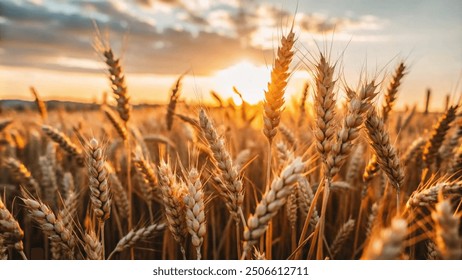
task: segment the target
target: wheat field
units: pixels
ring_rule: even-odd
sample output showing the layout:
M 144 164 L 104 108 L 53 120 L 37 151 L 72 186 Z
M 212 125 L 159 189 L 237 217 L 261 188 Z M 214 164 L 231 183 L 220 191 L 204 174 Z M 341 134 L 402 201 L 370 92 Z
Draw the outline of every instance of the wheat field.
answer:
M 0 259 L 95 260 L 136 259 L 316 259 L 320 260 L 379 259 L 461 259 L 462 152 L 459 104 L 452 101 L 442 113 L 425 113 L 414 108 L 398 112 L 394 107 L 409 70 L 405 61 L 398 61 L 382 80 L 369 74 L 359 78 L 359 87 L 343 83 L 334 58 L 327 52 L 312 52 L 307 65 L 313 77 L 298 95 L 294 106 L 288 105 L 285 90 L 293 69 L 293 58 L 297 55 L 296 34 L 290 31 L 280 39 L 267 88 L 261 95 L 264 101 L 256 106 L 245 102 L 238 106 L 213 93 L 213 104 L 184 102 L 181 95 L 183 74 L 172 85 L 168 105 L 140 107 L 132 106 L 123 65 L 108 43 L 99 41 L 97 48 L 106 64 L 111 93 L 107 100 L 90 108 L 75 111 L 65 107 L 49 110 L 37 91 L 31 88 L 36 100 L 36 111 L 22 111 L 3 108 L 0 117 Z M 346 98 L 340 98 L 340 91 L 346 92 Z

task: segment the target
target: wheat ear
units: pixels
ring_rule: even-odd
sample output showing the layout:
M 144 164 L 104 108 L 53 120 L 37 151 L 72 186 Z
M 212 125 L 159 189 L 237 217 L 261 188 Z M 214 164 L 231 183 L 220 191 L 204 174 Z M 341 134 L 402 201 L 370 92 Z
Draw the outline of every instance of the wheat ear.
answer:
M 307 99 L 310 86 L 311 85 L 307 82 L 306 82 L 303 89 L 302 95 L 299 106 L 299 110 L 300 110 L 299 114 L 298 127 L 302 127 L 304 123 L 306 115 L 306 101 Z
M 220 179 L 223 184 L 219 184 L 219 188 L 221 187 L 220 193 L 225 201 L 228 209 L 236 223 L 240 222 L 239 214 L 244 197 L 243 192 L 242 182 L 237 169 L 233 164 L 231 157 L 225 148 L 225 144 L 223 139 L 219 137 L 212 122 L 206 114 L 204 110 L 201 109 L 199 117 L 201 128 L 204 136 L 207 141 L 212 152 L 215 165 L 220 171 Z
M 427 242 L 427 255 L 426 253 L 427 260 L 439 260 L 440 258 L 436 245 L 433 241 L 432 242 L 431 240 Z
M 127 87 L 125 83 L 125 78 L 120 61 L 120 60 L 115 58 L 113 52 L 111 48 L 106 48 L 103 52 L 105 59 L 105 63 L 107 64 L 109 73 L 109 79 L 111 83 L 113 93 L 117 102 L 117 110 L 121 119 L 126 123 L 129 120 L 131 112 L 130 97 L 127 91 Z
M 8 249 L 4 241 L 4 237 L 0 234 L 0 260 L 8 260 Z
M 140 228 L 136 230 L 132 229 L 121 239 L 120 239 L 115 248 L 111 253 L 107 259 L 111 259 L 114 254 L 118 252 L 122 252 L 127 249 L 131 248 L 139 242 L 147 240 L 153 236 L 153 234 L 162 231 L 167 227 L 165 223 L 158 223 L 152 224 L 148 226 Z
M 175 116 L 182 120 L 184 122 L 188 123 L 194 127 L 197 131 L 201 131 L 201 127 L 198 120 L 188 116 L 177 113 L 175 113 Z
M 70 193 L 75 191 L 75 186 L 73 177 L 72 173 L 68 172 L 65 172 L 62 179 L 62 184 L 63 194 L 62 192 L 63 199 L 67 199 Z
M 455 120 L 458 107 L 457 105 L 455 106 L 451 106 L 439 120 L 437 124 L 434 125 L 432 133 L 425 146 L 423 152 L 422 157 L 425 164 L 429 169 L 436 158 L 439 148 L 441 147 L 445 137 L 450 127 L 451 123 Z
M 404 246 L 404 242 L 407 235 L 407 223 L 405 220 L 398 218 L 394 218 L 391 223 L 391 227 L 382 229 L 377 236 L 374 236 L 365 250 L 361 258 L 367 260 L 392 260 L 398 258 Z
M 4 119 L 6 120 L 1 120 L 0 123 L 0 132 L 2 131 L 14 121 L 10 119 Z
M 87 260 L 103 260 L 103 248 L 101 243 L 95 233 L 91 228 L 90 231 L 86 233 L 85 234 L 83 238 L 84 244 L 84 249 L 86 253 Z
M 293 150 L 296 150 L 297 148 L 297 143 L 296 138 L 294 134 L 289 128 L 284 125 L 280 125 L 279 128 L 279 130 L 289 144 Z
M 291 62 L 294 54 L 292 50 L 295 40 L 295 35 L 291 29 L 287 37 L 283 36 L 281 40 L 281 45 L 278 49 L 277 56 L 275 59 L 271 75 L 271 82 L 268 83 L 268 87 L 265 92 L 264 115 L 264 127 L 263 131 L 269 142 L 271 143 L 277 132 L 277 128 L 279 124 L 284 104 L 284 97 L 285 89 L 287 85 L 287 81 L 290 75 L 289 68 Z
M 304 164 L 301 158 L 297 157 L 284 169 L 281 172 L 280 176 L 273 179 L 273 180 L 269 189 L 263 196 L 257 205 L 254 213 L 248 218 L 243 237 L 245 241 L 244 248 L 244 253 L 248 252 L 251 248 L 266 231 L 270 221 L 277 213 L 280 208 L 286 203 L 287 197 L 291 194 L 293 185 L 297 183 L 304 170 Z
M 196 248 L 197 259 L 200 260 L 201 258 L 201 247 L 203 243 L 204 237 L 206 233 L 206 222 L 205 213 L 204 196 L 203 187 L 200 180 L 200 175 L 197 170 L 194 168 L 190 170 L 188 177 L 188 191 L 184 197 L 184 202 L 186 206 L 186 223 L 188 231 L 191 236 L 192 245 Z
M 35 88 L 34 87 L 30 87 L 30 90 L 33 95 L 35 99 L 35 102 L 37 106 L 37 108 L 43 121 L 46 121 L 48 116 L 47 109 L 45 103 L 39 96 Z
M 458 146 L 460 138 L 462 137 L 462 125 L 457 125 L 454 132 L 448 142 L 441 147 L 439 151 L 439 158 L 441 159 L 445 159 L 450 157 L 456 147 Z
M 210 90 L 210 94 L 214 100 L 218 103 L 219 107 L 219 108 L 223 108 L 224 107 L 224 103 L 222 99 L 217 92 L 216 92 L 212 90 L 211 92 Z
M 124 218 L 128 218 L 130 215 L 130 208 L 127 193 L 114 170 L 111 165 L 107 162 L 106 163 L 106 168 L 108 172 L 109 176 L 109 179 L 111 186 L 114 201 L 119 211 L 118 212 L 119 215 Z
M 54 168 L 52 164 L 47 156 L 39 156 L 39 162 L 42 175 L 41 185 L 44 190 L 44 200 L 50 205 L 52 209 L 57 209 L 57 201 L 56 199 L 58 191 L 58 187 L 56 179 L 56 174 Z
M 134 165 L 143 178 L 145 183 L 141 185 L 141 190 L 143 194 L 143 198 L 144 198 L 147 204 L 149 212 L 151 222 L 153 222 L 154 218 L 152 210 L 152 202 L 154 201 L 154 197 L 155 191 L 158 185 L 156 176 L 155 171 L 151 164 L 145 159 L 139 146 L 137 146 L 136 150 L 132 159 Z
M 362 175 L 363 187 L 362 192 L 361 194 L 363 198 L 367 195 L 367 190 L 368 184 L 375 176 L 379 171 L 380 169 L 377 159 L 377 157 L 374 153 L 366 165 L 366 166 Z
M 175 113 L 175 111 L 176 105 L 180 96 L 181 90 L 181 83 L 184 76 L 185 75 L 181 75 L 177 80 L 174 86 L 171 91 L 169 103 L 167 108 L 167 112 L 166 117 L 167 129 L 170 131 L 172 129 L 173 121 L 173 117 Z
M 366 230 L 365 228 L 366 233 L 366 237 L 372 236 L 371 235 L 374 229 L 374 224 L 376 220 L 379 210 L 379 205 L 376 201 L 371 207 L 370 213 L 367 219 Z
M 11 157 L 9 157 L 6 161 L 6 166 L 16 180 L 22 184 L 31 192 L 33 192 L 37 194 L 37 196 L 40 196 L 40 187 L 36 180 L 34 178 L 31 173 L 23 163 L 18 160 Z
M 11 213 L 6 207 L 0 197 L 0 235 L 3 239 L 2 243 L 5 247 L 10 244 L 14 245 L 15 249 L 21 252 L 23 251 L 23 244 L 22 240 L 24 237 L 24 233 L 19 224 L 17 220 L 13 217 Z
M 68 196 L 64 203 L 63 207 L 59 212 L 58 216 L 60 216 L 63 224 L 66 228 L 71 229 L 74 227 L 74 218 L 77 213 L 79 202 L 79 197 L 77 193 L 73 191 L 70 191 Z
M 384 126 L 383 120 L 378 116 L 375 110 L 370 110 L 367 116 L 366 125 L 367 134 L 371 145 L 375 153 L 379 165 L 385 173 L 393 186 L 399 191 L 404 181 L 404 174 L 397 154 L 390 142 L 389 135 Z
M 56 242 L 60 244 L 64 250 L 68 253 L 69 257 L 73 258 L 73 250 L 76 244 L 75 241 L 74 233 L 67 228 L 64 224 L 60 216 L 56 217 L 52 210 L 46 205 L 40 201 L 34 199 L 26 195 L 26 197 L 22 199 L 31 217 L 38 223 L 42 230 L 51 240 Z
M 326 59 L 321 53 L 319 61 L 316 66 L 315 79 L 316 79 L 315 96 L 314 95 L 315 103 L 315 120 L 314 135 L 316 139 L 316 148 L 325 165 L 329 153 L 331 151 L 334 139 L 335 130 L 335 124 L 334 120 L 335 114 L 335 105 L 336 103 L 334 90 L 335 82 L 333 78 L 335 67 L 330 65 Z
M 348 111 L 343 123 L 342 127 L 337 134 L 336 140 L 331 147 L 331 151 L 327 158 L 327 163 L 326 172 L 329 178 L 333 178 L 337 174 L 341 167 L 348 157 L 351 152 L 353 146 L 353 142 L 359 137 L 359 129 L 363 122 L 363 116 L 372 106 L 371 102 L 378 93 L 376 90 L 377 86 L 374 80 L 362 86 L 362 88 L 357 95 L 356 92 L 350 99 L 348 105 Z
M 184 258 L 186 258 L 185 254 L 184 245 L 186 234 L 187 232 L 185 212 L 185 205 L 183 200 L 187 189 L 183 182 L 177 182 L 176 176 L 172 172 L 170 165 L 162 160 L 159 166 L 159 171 L 158 169 L 160 187 L 162 192 L 162 198 L 167 219 L 167 222 L 169 229 L 177 243 L 179 243 Z
M 450 167 L 448 171 L 449 174 L 457 174 L 457 177 L 460 177 L 461 173 L 460 172 L 462 169 L 462 147 L 459 147 L 457 151 L 454 155 L 453 159 L 451 160 Z
M 105 160 L 102 147 L 96 139 L 92 138 L 89 143 L 88 148 L 89 187 L 91 193 L 90 197 L 94 214 L 101 225 L 110 217 L 111 205 L 111 197 L 110 188 L 108 182 L 108 175 L 105 164 Z
M 312 189 L 308 181 L 305 177 L 301 177 L 298 181 L 299 201 L 301 212 L 302 212 L 304 217 L 306 217 L 309 213 L 310 207 L 314 200 L 314 194 Z M 319 214 L 316 208 L 317 207 L 314 207 L 312 216 L 309 218 L 310 224 L 313 228 L 316 227 L 316 226 L 319 221 Z
M 397 95 L 398 89 L 401 84 L 401 80 L 404 76 L 406 73 L 405 71 L 406 67 L 404 63 L 405 62 L 400 62 L 393 75 L 389 84 L 387 88 L 387 91 L 385 95 L 385 103 L 382 107 L 382 114 L 384 122 L 385 123 L 387 122 L 389 114 L 391 111 L 395 102 Z
M 103 109 L 104 113 L 115 129 L 120 137 L 125 141 L 127 140 L 128 136 L 127 130 L 125 126 L 115 114 L 108 106 L 104 106 Z
M 333 258 L 340 253 L 340 251 L 345 243 L 348 239 L 354 230 L 355 226 L 355 221 L 354 219 L 350 219 L 345 223 L 343 224 L 332 243 L 331 248 L 331 254 Z
M 431 215 L 435 223 L 436 231 L 435 243 L 442 258 L 449 260 L 460 260 L 462 256 L 462 239 L 459 234 L 460 216 L 454 216 L 452 209 L 451 204 L 449 200 L 443 200 L 438 203 L 435 207 L 435 211 Z
M 404 166 L 407 166 L 413 159 L 421 157 L 424 145 L 427 143 L 426 139 L 422 137 L 418 137 L 420 138 L 415 139 L 407 149 L 405 153 L 402 156 L 401 162 L 402 162 Z
M 348 167 L 346 171 L 345 181 L 351 184 L 353 184 L 359 177 L 360 171 L 360 167 L 364 162 L 363 158 L 364 152 L 364 147 L 363 145 L 359 145 L 354 151 L 352 154 Z
M 438 194 L 441 192 L 445 197 L 447 196 L 462 197 L 462 181 L 457 181 L 455 182 L 442 182 L 438 183 L 423 190 L 418 190 L 413 192 L 407 202 L 406 206 L 409 208 L 425 207 L 434 204 L 438 201 Z
M 250 158 L 251 154 L 251 150 L 249 149 L 243 149 L 237 154 L 234 160 L 234 163 L 235 167 L 238 171 L 242 171 L 242 170 L 248 162 Z
M 46 125 L 42 125 L 42 129 L 46 135 L 50 137 L 54 142 L 58 143 L 61 148 L 74 158 L 79 165 L 83 167 L 85 164 L 84 156 L 83 155 L 81 149 L 78 148 L 65 134 L 58 130 L 50 126 Z
M 276 147 L 278 156 L 279 164 L 281 168 L 290 160 L 294 158 L 294 152 L 288 148 L 286 144 L 283 142 L 278 142 L 277 144 L 276 142 Z

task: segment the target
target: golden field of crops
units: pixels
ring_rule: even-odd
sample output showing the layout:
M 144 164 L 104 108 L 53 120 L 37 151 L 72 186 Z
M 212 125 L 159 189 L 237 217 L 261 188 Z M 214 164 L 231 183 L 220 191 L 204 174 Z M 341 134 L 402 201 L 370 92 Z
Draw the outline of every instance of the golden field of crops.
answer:
M 238 106 L 213 93 L 214 104 L 187 102 L 182 99 L 182 75 L 172 86 L 168 106 L 132 107 L 123 65 L 108 44 L 99 44 L 99 51 L 106 64 L 111 90 L 107 100 L 90 108 L 57 108 L 50 110 L 35 89 L 36 106 L 33 111 L 2 108 L 0 115 L 0 259 L 137 259 L 461 259 L 462 152 L 460 110 L 457 100 L 450 102 L 444 112 L 429 113 L 416 110 L 396 111 L 394 106 L 409 70 L 404 60 L 390 66 L 389 75 L 381 79 L 365 74 L 357 87 L 344 83 L 334 58 L 327 52 L 313 52 L 308 64 L 313 78 L 297 96 L 297 101 L 290 105 L 284 96 L 296 50 L 294 46 L 296 35 L 290 31 L 280 39 L 267 88 L 262 94 L 263 102 L 257 105 L 248 104 L 236 88 L 236 94 L 242 98 L 242 104 Z M 339 98 L 340 89 L 346 93 L 346 98 Z

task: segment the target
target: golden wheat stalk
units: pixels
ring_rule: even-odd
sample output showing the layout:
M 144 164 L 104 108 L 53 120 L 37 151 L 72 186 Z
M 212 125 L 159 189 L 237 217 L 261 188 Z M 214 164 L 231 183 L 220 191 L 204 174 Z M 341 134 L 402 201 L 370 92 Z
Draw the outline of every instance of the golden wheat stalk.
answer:
M 434 162 L 436 158 L 438 151 L 442 145 L 445 137 L 447 133 L 450 128 L 451 123 L 455 120 L 457 111 L 459 106 L 451 106 L 439 120 L 434 126 L 431 135 L 426 144 L 423 151 L 422 157 L 425 164 L 427 168 L 431 168 L 431 166 Z
M 236 223 L 240 223 L 240 216 L 239 216 L 244 197 L 243 192 L 242 182 L 237 169 L 233 164 L 232 159 L 228 152 L 225 148 L 225 144 L 223 139 L 219 137 L 212 122 L 206 114 L 204 110 L 201 109 L 199 117 L 201 127 L 203 135 L 207 141 L 212 152 L 215 165 L 220 171 L 220 180 L 222 184 L 219 184 L 219 188 L 225 188 L 219 192 L 225 201 L 228 209 Z
M 102 225 L 110 217 L 111 207 L 111 191 L 108 182 L 108 175 L 105 164 L 105 160 L 102 147 L 96 139 L 92 138 L 89 143 L 88 148 L 89 187 L 91 193 L 90 198 L 91 198 L 92 208 L 96 218 Z
M 28 169 L 23 163 L 16 159 L 15 158 L 9 157 L 6 161 L 6 167 L 17 181 L 22 184 L 31 192 L 33 192 L 37 194 L 37 196 L 40 196 L 41 190 L 39 185 Z
M 108 177 L 112 190 L 113 198 L 116 206 L 118 210 L 118 214 L 123 218 L 127 218 L 131 215 L 129 203 L 127 193 L 117 175 L 112 166 L 106 161 L 106 169 L 110 177 Z
M 155 171 L 151 163 L 146 160 L 143 155 L 140 147 L 139 149 L 139 145 L 136 150 L 132 159 L 135 167 L 142 176 L 144 180 L 145 184 L 142 184 L 141 188 L 142 194 L 143 192 L 143 197 L 146 201 L 149 211 L 151 222 L 153 222 L 154 216 L 153 218 L 152 205 L 151 205 L 154 200 L 155 195 L 155 191 L 158 186 L 158 184 Z
M 378 93 L 376 90 L 377 85 L 373 79 L 371 82 L 365 84 L 359 92 L 359 94 L 354 94 L 350 99 L 348 105 L 348 111 L 343 123 L 343 127 L 339 130 L 331 148 L 331 152 L 327 155 L 326 169 L 326 173 L 329 178 L 333 178 L 338 172 L 350 154 L 353 147 L 353 143 L 359 136 L 359 130 L 364 118 L 363 115 L 372 108 L 372 101 Z
M 184 197 L 184 202 L 186 206 L 186 222 L 188 231 L 191 236 L 191 242 L 196 249 L 197 260 L 201 260 L 201 248 L 206 232 L 206 221 L 205 212 L 204 195 L 203 188 L 202 184 L 200 180 L 200 175 L 196 169 L 192 168 L 188 175 L 188 191 Z
M 36 104 L 41 117 L 43 121 L 46 121 L 48 117 L 48 114 L 47 109 L 45 103 L 39 96 L 35 88 L 34 87 L 30 87 L 30 90 L 33 95 L 35 99 Z
M 42 128 L 43 132 L 55 142 L 58 143 L 61 148 L 75 159 L 77 163 L 81 166 L 85 166 L 85 162 L 83 154 L 80 148 L 77 147 L 65 134 L 60 131 L 59 130 L 47 125 L 42 125 Z
M 103 247 L 96 234 L 91 228 L 89 231 L 90 232 L 86 232 L 83 238 L 84 244 L 84 248 L 86 255 L 86 259 L 89 260 L 103 260 Z
M 289 69 L 294 53 L 292 49 L 295 42 L 295 35 L 291 29 L 289 33 L 286 37 L 284 35 L 281 40 L 281 45 L 278 49 L 271 74 L 271 80 L 268 84 L 268 88 L 265 92 L 264 115 L 264 127 L 263 131 L 269 142 L 271 143 L 277 132 L 277 128 L 279 124 L 284 104 L 284 97 L 285 89 L 287 85 L 287 81 L 290 75 Z
M 133 247 L 139 242 L 143 241 L 147 241 L 148 239 L 152 238 L 155 233 L 163 231 L 166 227 L 166 223 L 155 223 L 157 224 L 152 224 L 148 226 L 140 228 L 136 230 L 132 229 L 121 239 L 119 241 L 114 249 L 108 257 L 108 259 L 112 259 L 113 255 L 119 252 L 123 252 L 125 250 Z
M 162 196 L 168 227 L 175 240 L 180 246 L 184 259 L 186 259 L 185 246 L 184 244 L 187 231 L 185 211 L 184 197 L 187 191 L 187 188 L 182 181 L 178 182 L 176 177 L 173 173 L 169 164 L 162 160 L 159 166 L 159 180 Z
M 20 226 L 18 222 L 11 213 L 6 207 L 0 196 L 0 238 L 3 239 L 0 246 L 2 245 L 6 248 L 9 245 L 13 245 L 14 248 L 23 254 L 23 243 L 24 233 Z
M 333 78 L 335 67 L 330 65 L 324 55 L 320 54 L 320 58 L 315 67 L 316 68 L 315 73 L 316 83 L 314 100 L 315 112 L 316 112 L 315 119 L 314 135 L 316 139 L 316 148 L 325 165 L 327 165 L 327 160 L 329 154 L 332 148 L 336 130 L 336 126 L 334 121 L 335 113 L 335 105 L 336 103 L 334 90 L 335 82 Z M 326 173 L 327 172 L 327 166 L 326 167 Z
M 243 237 L 245 241 L 244 246 L 244 254 L 246 254 L 250 249 L 267 230 L 269 222 L 277 213 L 280 208 L 286 203 L 287 197 L 291 194 L 293 185 L 297 183 L 302 173 L 304 172 L 305 166 L 301 158 L 297 157 L 282 171 L 279 177 L 275 178 L 272 182 L 268 192 L 265 193 L 257 205 L 253 214 L 248 218 Z
M 174 86 L 171 91 L 169 103 L 167 108 L 167 112 L 166 117 L 167 129 L 170 131 L 172 129 L 173 121 L 173 117 L 175 113 L 175 109 L 181 92 L 181 83 L 184 76 L 185 75 L 181 75 L 177 80 Z
M 375 110 L 369 110 L 365 124 L 370 144 L 374 151 L 379 165 L 385 173 L 393 186 L 399 191 L 404 181 L 404 173 L 402 169 L 398 155 L 395 149 L 391 144 L 389 137 L 389 134 L 386 130 L 382 119 L 377 114 Z
M 126 123 L 129 119 L 131 114 L 131 110 L 130 97 L 127 91 L 127 87 L 125 81 L 125 76 L 122 67 L 120 63 L 120 59 L 115 58 L 112 50 L 109 46 L 103 49 L 103 55 L 105 58 L 105 62 L 108 66 L 109 78 L 112 88 L 113 93 L 117 102 L 117 110 L 121 119 Z
M 406 205 L 408 209 L 409 208 L 426 207 L 431 205 L 437 203 L 438 199 L 438 194 L 441 192 L 444 197 L 462 197 L 462 181 L 456 181 L 454 182 L 441 182 L 427 188 L 413 192 L 409 198 Z
M 307 82 L 306 82 L 303 89 L 302 94 L 302 95 L 299 106 L 299 115 L 298 126 L 299 128 L 302 127 L 305 121 L 306 113 L 306 101 L 307 99 L 310 86 L 311 85 Z
M 435 243 L 442 258 L 449 260 L 460 260 L 462 256 L 462 239 L 459 233 L 460 217 L 458 214 L 454 215 L 452 209 L 451 204 L 449 200 L 442 200 L 435 206 L 435 210 L 431 216 L 435 223 L 436 231 Z M 441 194 L 440 198 L 442 198 L 442 194 Z
M 306 217 L 309 213 L 311 206 L 314 201 L 314 194 L 312 189 L 307 178 L 303 177 L 301 177 L 298 182 L 299 199 L 300 209 L 304 217 Z M 313 228 L 316 227 L 316 226 L 319 221 L 319 214 L 316 208 L 316 206 L 313 210 L 312 216 L 310 217 L 309 218 L 310 224 Z
M 52 210 L 46 205 L 40 201 L 36 200 L 26 194 L 22 199 L 30 215 L 34 221 L 38 223 L 45 235 L 46 235 L 51 239 L 49 240 L 55 241 L 62 246 L 62 249 L 66 251 L 68 257 L 73 258 L 74 250 L 76 243 L 74 233 L 64 226 L 63 220 L 60 216 L 56 217 Z
M 355 227 L 355 221 L 354 219 L 350 219 L 345 223 L 343 224 L 332 243 L 331 248 L 331 254 L 334 259 L 337 255 L 338 255 L 342 248 L 342 247 L 348 239 L 353 232 Z
M 109 120 L 113 126 L 116 130 L 119 136 L 125 141 L 127 140 L 128 136 L 127 130 L 124 125 L 118 118 L 114 113 L 108 106 L 103 106 L 102 109 Z
M 384 122 L 385 123 L 387 122 L 389 114 L 391 111 L 394 105 L 397 95 L 398 89 L 401 84 L 401 81 L 405 74 L 406 67 L 404 63 L 405 62 L 400 62 L 393 75 L 387 88 L 387 91 L 385 95 L 385 102 L 383 106 L 382 107 L 382 114 Z

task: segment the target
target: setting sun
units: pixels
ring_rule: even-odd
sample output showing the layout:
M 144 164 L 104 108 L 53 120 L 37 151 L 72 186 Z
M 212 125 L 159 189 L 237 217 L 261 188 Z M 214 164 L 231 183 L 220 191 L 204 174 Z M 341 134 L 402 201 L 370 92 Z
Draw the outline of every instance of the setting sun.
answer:
M 237 104 L 241 104 L 241 101 L 237 95 L 233 93 L 233 87 L 236 87 L 242 94 L 245 101 L 251 104 L 255 104 L 263 100 L 264 96 L 264 91 L 268 82 L 270 79 L 270 70 L 265 66 L 257 66 L 247 61 L 241 61 L 225 69 L 218 71 L 211 78 L 214 84 L 214 88 L 222 95 L 232 97 Z

